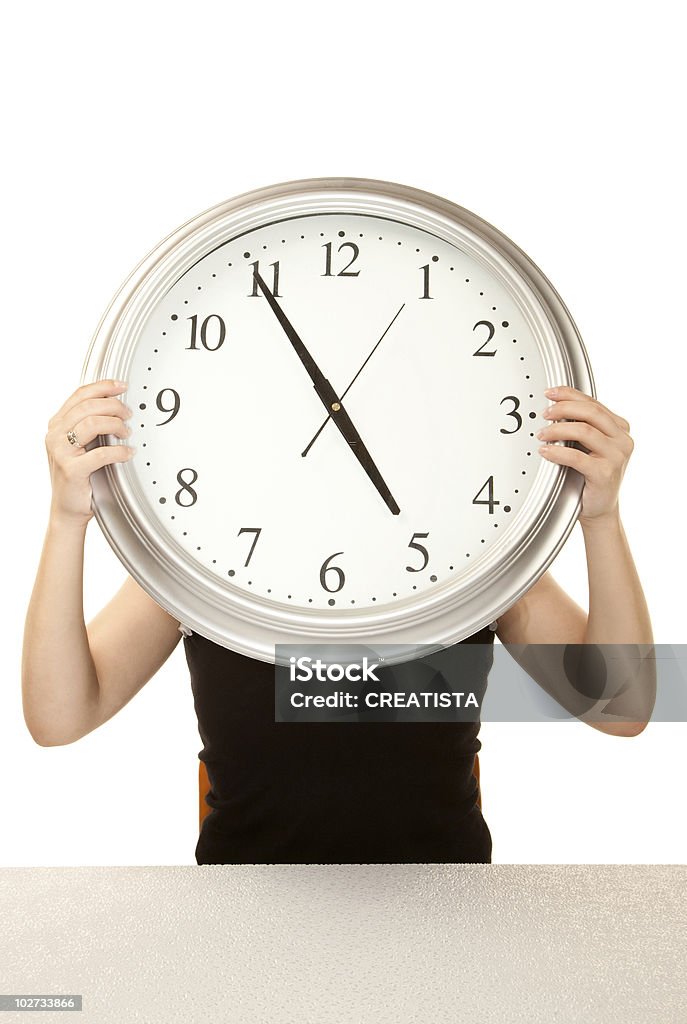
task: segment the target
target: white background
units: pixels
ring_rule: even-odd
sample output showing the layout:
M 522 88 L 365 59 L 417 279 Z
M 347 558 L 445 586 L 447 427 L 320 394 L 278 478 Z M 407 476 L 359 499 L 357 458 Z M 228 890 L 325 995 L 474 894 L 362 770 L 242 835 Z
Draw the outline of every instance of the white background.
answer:
M 621 491 L 621 515 L 650 607 L 656 643 L 685 644 L 684 329 L 684 81 L 677 5 L 506 3 L 384 5 L 371 3 L 123 3 L 115 5 L 16 3 L 4 20 L 3 95 L 3 380 L 2 589 L 5 665 L 0 693 L 0 815 L 5 826 L 0 858 L 3 865 L 196 863 L 198 736 L 183 646 L 116 718 L 72 746 L 41 749 L 28 735 L 21 709 L 21 654 L 24 620 L 47 522 L 51 486 L 43 442 L 48 419 L 78 385 L 85 352 L 101 314 L 128 273 L 165 235 L 196 214 L 243 191 L 300 177 L 342 175 L 387 179 L 426 189 L 467 207 L 505 232 L 533 258 L 563 296 L 586 342 L 600 400 L 629 421 L 636 446 Z M 636 739 L 608 737 L 578 722 L 529 725 L 483 724 L 481 763 L 484 813 L 494 840 L 493 862 L 685 862 L 687 851 L 683 806 L 685 724 L 653 724 Z M 84 603 L 88 622 L 124 581 L 125 572 L 93 520 L 87 534 Z M 577 525 L 551 572 L 583 608 L 588 605 L 583 535 Z

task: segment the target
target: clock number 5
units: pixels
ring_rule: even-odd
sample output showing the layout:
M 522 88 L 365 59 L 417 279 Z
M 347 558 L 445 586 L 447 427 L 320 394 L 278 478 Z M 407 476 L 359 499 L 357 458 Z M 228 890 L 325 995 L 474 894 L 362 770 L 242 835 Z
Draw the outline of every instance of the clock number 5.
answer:
M 500 504 L 500 501 L 494 499 L 493 480 L 493 476 L 490 476 L 477 494 L 473 499 L 473 504 L 489 505 L 489 514 L 494 514 L 494 506 Z M 479 496 L 488 486 L 488 499 L 480 499 Z
M 415 538 L 427 538 L 429 534 L 427 533 L 419 533 L 415 532 L 412 536 L 411 540 L 408 545 L 410 547 L 420 551 L 423 557 L 423 564 L 419 567 L 413 567 L 409 565 L 405 567 L 408 572 L 419 572 L 425 569 L 429 560 L 429 555 L 427 549 L 422 545 L 416 542 Z

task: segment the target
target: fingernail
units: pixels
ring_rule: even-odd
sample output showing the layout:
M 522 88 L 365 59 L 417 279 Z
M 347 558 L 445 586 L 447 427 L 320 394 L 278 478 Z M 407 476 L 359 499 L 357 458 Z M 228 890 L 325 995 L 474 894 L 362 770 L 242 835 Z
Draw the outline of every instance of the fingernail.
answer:
M 553 387 L 555 388 L 550 388 L 545 390 L 543 393 L 547 396 L 551 397 L 557 395 L 558 393 L 558 388 Z

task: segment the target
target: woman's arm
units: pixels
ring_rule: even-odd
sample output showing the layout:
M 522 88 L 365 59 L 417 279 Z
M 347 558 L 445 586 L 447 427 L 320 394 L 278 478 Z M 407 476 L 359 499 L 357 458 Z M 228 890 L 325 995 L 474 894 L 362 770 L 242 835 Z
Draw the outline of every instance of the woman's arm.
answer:
M 99 434 L 128 435 L 122 418 L 131 412 L 116 397 L 123 390 L 112 381 L 102 381 L 78 388 L 49 422 L 46 443 L 52 481 L 52 497 L 48 526 L 25 622 L 22 665 L 22 696 L 25 721 L 34 740 L 41 745 L 66 744 L 80 738 L 111 716 L 147 681 L 179 640 L 178 624 L 151 600 L 131 578 L 87 629 L 83 613 L 83 581 L 84 542 L 88 523 L 92 517 L 90 473 L 107 464 L 129 458 L 133 450 L 123 445 L 100 446 L 86 452 L 84 446 Z M 68 430 L 74 429 L 81 446 L 72 446 L 66 438 Z
M 497 635 L 525 670 L 570 712 L 596 728 L 613 735 L 634 736 L 643 730 L 651 715 L 655 701 L 656 684 L 652 629 L 646 601 L 620 517 L 617 493 L 634 446 L 629 434 L 629 424 L 597 401 L 572 388 L 559 388 L 548 418 L 560 420 L 540 433 L 543 440 L 579 440 L 588 452 L 552 444 L 540 452 L 546 458 L 578 470 L 585 478 L 580 522 L 585 544 L 589 592 L 589 613 L 585 614 L 546 573 L 519 602 L 500 617 Z M 594 679 L 588 679 L 590 660 L 570 661 L 569 645 L 596 645 L 603 657 L 605 680 L 597 681 L 604 699 L 593 700 Z M 569 679 L 571 663 L 580 665 L 578 678 Z

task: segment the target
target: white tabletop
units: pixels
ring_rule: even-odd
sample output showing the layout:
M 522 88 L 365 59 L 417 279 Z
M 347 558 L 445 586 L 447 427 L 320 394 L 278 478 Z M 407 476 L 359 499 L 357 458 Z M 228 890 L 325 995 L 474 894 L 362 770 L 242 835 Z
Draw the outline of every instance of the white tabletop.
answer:
M 81 1013 L 42 1011 L 39 1021 L 109 1022 L 259 1024 L 513 1024 L 579 1024 L 666 1024 L 687 1021 L 687 865 L 320 865 L 0 868 L 0 993 L 84 995 Z M 0 1021 L 27 1020 L 25 1011 L 1 1013 Z

